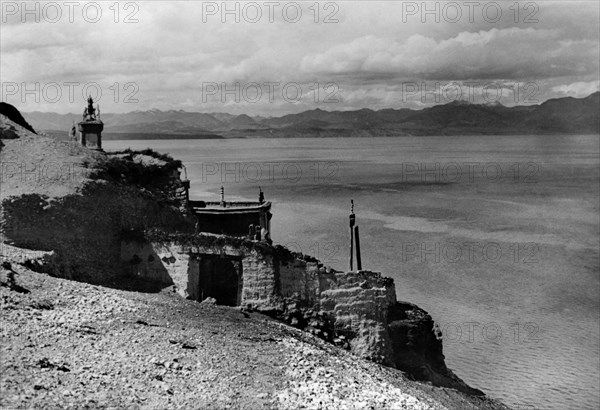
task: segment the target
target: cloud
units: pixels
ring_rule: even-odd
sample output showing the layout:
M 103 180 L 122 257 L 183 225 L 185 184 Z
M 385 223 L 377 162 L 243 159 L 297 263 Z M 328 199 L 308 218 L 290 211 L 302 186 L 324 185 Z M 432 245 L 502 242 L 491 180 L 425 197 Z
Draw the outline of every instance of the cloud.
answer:
M 593 81 L 584 82 L 580 81 L 567 84 L 562 84 L 552 87 L 552 91 L 556 93 L 563 94 L 564 96 L 583 97 L 600 90 L 600 81 L 597 80 Z
M 225 23 L 222 13 L 206 16 L 200 2 L 154 2 L 137 2 L 136 24 L 122 23 L 131 10 L 120 9 L 119 22 L 114 22 L 113 2 L 99 2 L 103 8 L 102 20 L 93 24 L 81 18 L 81 6 L 70 23 L 64 10 L 63 20 L 56 23 L 25 21 L 17 14 L 9 16 L 7 24 L 0 24 L 0 81 L 22 85 L 74 82 L 82 84 L 93 82 L 103 87 L 103 112 L 156 108 L 164 109 L 179 108 L 219 111 L 219 107 L 202 103 L 202 83 L 209 82 L 233 84 L 276 82 L 298 82 L 306 90 L 313 84 L 337 83 L 343 96 L 338 105 L 311 104 L 308 98 L 300 104 L 273 103 L 231 106 L 231 102 L 220 110 L 250 110 L 267 116 L 272 112 L 296 112 L 299 108 L 348 109 L 367 107 L 399 107 L 403 104 L 400 84 L 404 81 L 429 82 L 470 81 L 506 83 L 538 82 L 543 88 L 539 95 L 547 98 L 583 92 L 591 87 L 571 84 L 596 82 L 599 68 L 598 4 L 560 2 L 540 3 L 534 24 L 524 22 L 521 13 L 517 24 L 507 5 L 500 22 L 490 23 L 476 14 L 473 23 L 464 19 L 457 23 L 426 21 L 417 15 L 403 22 L 402 1 L 336 2 L 337 8 L 326 8 L 321 1 L 318 17 L 311 2 L 302 3 L 302 20 L 295 23 L 287 22 L 282 13 L 283 4 L 275 10 L 273 22 L 269 21 L 268 10 L 263 6 L 261 22 L 246 22 L 243 14 L 239 23 L 230 15 Z M 48 107 L 54 111 L 80 111 L 81 101 L 37 102 L 19 95 L 16 102 L 25 112 Z M 135 105 L 123 103 L 127 83 L 135 83 L 139 89 Z M 337 23 L 323 22 L 332 13 Z M 246 3 L 239 3 L 241 11 Z
M 471 32 L 462 32 L 451 38 L 437 41 L 432 38 L 417 34 L 411 36 L 404 40 L 367 36 L 356 39 L 346 44 L 337 45 L 323 52 L 307 55 L 302 60 L 301 69 L 307 72 L 315 72 L 335 74 L 386 73 L 401 77 L 420 75 L 427 79 L 444 80 L 463 80 L 475 78 L 512 78 L 516 80 L 579 74 L 597 71 L 598 67 L 598 43 L 587 40 L 576 40 L 562 41 L 558 30 L 535 29 L 531 28 L 523 29 L 515 27 L 501 30 L 494 28 L 487 31 Z

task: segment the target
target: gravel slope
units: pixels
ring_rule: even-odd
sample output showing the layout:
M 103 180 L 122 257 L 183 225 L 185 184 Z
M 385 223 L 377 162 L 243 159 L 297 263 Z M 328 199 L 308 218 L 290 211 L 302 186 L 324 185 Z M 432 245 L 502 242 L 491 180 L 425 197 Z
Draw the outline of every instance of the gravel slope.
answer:
M 13 252 L 11 269 L 0 268 L 1 331 L 1 356 L 0 405 L 3 409 L 24 408 L 113 408 L 258 409 L 262 408 L 359 409 L 436 409 L 505 408 L 496 403 L 469 397 L 450 389 L 442 389 L 407 380 L 401 372 L 365 361 L 296 329 L 286 326 L 260 314 L 184 300 L 167 288 L 160 293 L 129 292 L 61 279 L 33 272 L 14 262 L 17 258 Z

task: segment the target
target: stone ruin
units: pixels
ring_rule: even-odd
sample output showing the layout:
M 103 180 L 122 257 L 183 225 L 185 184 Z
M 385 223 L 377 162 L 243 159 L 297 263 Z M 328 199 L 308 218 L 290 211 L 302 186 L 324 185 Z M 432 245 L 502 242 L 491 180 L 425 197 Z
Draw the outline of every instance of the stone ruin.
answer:
M 361 357 L 389 366 L 399 368 L 418 379 L 431 380 L 437 385 L 457 388 L 472 394 L 482 394 L 477 390 L 470 388 L 452 373 L 445 365 L 441 341 L 434 330 L 434 322 L 426 312 L 414 305 L 397 301 L 394 281 L 378 273 L 364 270 L 344 272 L 326 268 L 317 260 L 262 241 L 208 234 L 183 235 L 176 234 L 124 240 L 121 244 L 121 257 L 123 273 L 143 280 L 160 282 L 164 286 L 172 286 L 174 291 L 183 297 L 199 301 L 213 297 L 218 304 L 241 307 L 265 313 L 347 349 Z

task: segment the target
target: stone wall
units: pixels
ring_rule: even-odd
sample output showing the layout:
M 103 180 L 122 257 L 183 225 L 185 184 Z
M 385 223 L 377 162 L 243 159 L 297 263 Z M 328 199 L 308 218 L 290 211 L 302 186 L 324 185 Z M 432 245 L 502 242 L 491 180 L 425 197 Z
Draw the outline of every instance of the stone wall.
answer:
M 241 305 L 248 306 L 265 311 L 271 311 L 282 309 L 281 299 L 279 293 L 279 278 L 277 274 L 277 266 L 278 262 L 273 255 L 253 249 L 245 254 L 242 260 L 243 268 L 243 285 Z M 299 276 L 303 275 L 301 271 L 298 271 Z
M 276 254 L 273 247 L 263 243 L 258 247 L 256 242 L 239 239 L 234 240 L 240 244 L 232 245 L 211 243 L 219 237 L 208 234 L 186 237 L 186 241 L 154 241 L 124 240 L 121 244 L 121 260 L 122 268 L 126 274 L 143 279 L 160 282 L 166 285 L 174 285 L 177 292 L 183 297 L 198 300 L 200 295 L 198 293 L 200 264 L 203 259 L 218 257 L 241 262 L 239 266 L 241 273 L 240 281 L 243 285 L 239 305 L 248 306 L 254 309 L 265 311 L 283 310 L 283 296 L 292 295 L 297 283 L 304 283 L 308 271 L 314 270 L 313 265 L 297 259 L 284 265 Z M 283 269 L 285 276 L 282 283 L 280 273 Z M 315 294 L 310 298 L 315 301 Z M 280 292 L 284 287 L 285 293 Z
M 359 356 L 385 365 L 398 368 L 418 379 L 429 380 L 437 385 L 456 388 L 474 395 L 482 393 L 467 386 L 445 366 L 440 335 L 435 333 L 433 320 L 427 313 L 412 304 L 397 302 L 394 281 L 371 271 L 339 272 L 324 269 L 320 263 L 260 242 L 204 234 L 185 237 L 171 236 L 168 241 L 150 242 L 123 241 L 121 249 L 123 265 L 129 273 L 141 278 L 175 286 L 175 290 L 183 297 L 200 300 L 198 293 L 200 264 L 203 258 L 212 257 L 232 258 L 241 261 L 239 304 L 271 315 L 292 325 L 310 332 L 333 343 L 340 344 Z
M 299 258 L 296 258 L 290 261 L 281 261 L 279 265 L 280 288 L 281 296 L 285 298 L 291 298 L 298 302 L 303 306 L 310 307 L 319 302 L 319 295 L 324 286 L 329 286 L 325 280 L 321 284 L 320 274 L 325 274 L 325 270 L 320 266 L 318 262 L 308 262 Z M 302 273 L 300 276 L 298 272 Z
M 218 257 L 240 261 L 243 286 L 239 305 L 262 311 L 284 311 L 286 302 L 291 300 L 303 308 L 311 308 L 318 305 L 324 291 L 337 286 L 337 281 L 333 272 L 328 273 L 318 261 L 308 261 L 299 256 L 295 256 L 288 251 L 278 253 L 278 248 L 260 242 L 237 238 L 206 234 L 183 236 L 173 235 L 170 239 L 158 241 L 122 240 L 121 245 L 121 265 L 125 274 L 145 280 L 158 281 L 166 286 L 174 285 L 176 290 L 181 296 L 191 299 L 199 299 L 195 289 L 198 285 L 199 268 L 198 263 L 207 258 Z M 232 244 L 214 243 L 219 240 L 232 240 Z
M 360 356 L 387 365 L 393 366 L 393 355 L 392 342 L 387 328 L 388 320 L 388 311 L 396 301 L 395 290 L 393 280 L 382 278 L 380 274 L 366 271 L 339 273 L 335 275 L 335 281 L 330 283 L 329 289 L 322 291 L 320 295 L 320 305 L 323 312 L 334 317 L 335 334 L 344 335 L 349 342 L 351 350 Z

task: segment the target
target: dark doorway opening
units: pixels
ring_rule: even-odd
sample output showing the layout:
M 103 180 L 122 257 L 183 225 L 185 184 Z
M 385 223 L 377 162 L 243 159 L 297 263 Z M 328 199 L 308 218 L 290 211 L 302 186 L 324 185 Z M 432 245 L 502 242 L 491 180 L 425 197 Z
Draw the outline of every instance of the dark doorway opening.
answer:
M 199 300 L 203 300 L 209 297 L 216 299 L 216 303 L 220 305 L 233 306 L 239 306 L 241 297 L 241 261 L 232 258 L 214 257 L 203 257 L 199 265 Z

